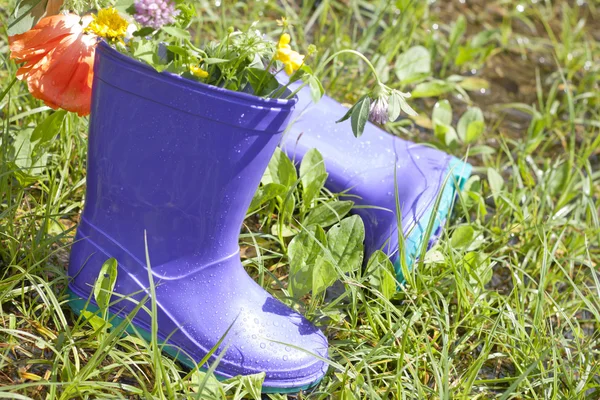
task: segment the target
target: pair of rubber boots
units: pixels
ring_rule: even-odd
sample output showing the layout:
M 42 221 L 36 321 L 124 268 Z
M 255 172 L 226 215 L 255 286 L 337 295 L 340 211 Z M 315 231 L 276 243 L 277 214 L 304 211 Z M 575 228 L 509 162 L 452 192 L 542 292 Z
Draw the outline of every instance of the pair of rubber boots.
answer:
M 263 173 L 290 120 L 296 119 L 282 146 L 298 161 L 311 146 L 322 152 L 329 175 L 327 186 L 334 192 L 351 188 L 350 192 L 363 198 L 357 203 L 381 207 L 357 211 L 366 223 L 366 253 L 382 248 L 397 259 L 395 187 L 397 183 L 405 231 L 412 230 L 407 242 L 418 248 L 424 239 L 416 234 L 426 228 L 435 198 L 441 190 L 444 202 L 436 215 L 436 227 L 442 224 L 454 194 L 454 183 L 468 176 L 469 166 L 433 149 L 396 139 L 370 124 L 359 141 L 353 137 L 347 124 L 335 125 L 334 120 L 345 113 L 345 108 L 327 97 L 311 108 L 308 92 L 302 90 L 296 100 L 266 100 L 197 83 L 170 74 L 161 74 L 101 43 L 97 47 L 89 138 L 86 202 L 73 246 L 69 265 L 71 306 L 77 312 L 93 309 L 93 287 L 104 261 L 113 257 L 119 264 L 109 315 L 124 318 L 144 299 L 149 303 L 150 274 L 154 283 L 159 338 L 184 355 L 180 360 L 190 366 L 202 359 L 230 329 L 211 361 L 226 349 L 215 373 L 221 378 L 265 372 L 263 392 L 296 392 L 317 384 L 327 372 L 328 344 L 324 334 L 302 316 L 272 297 L 248 276 L 240 263 L 238 241 L 241 224 Z M 142 332 L 150 333 L 152 318 L 147 311 L 138 311 L 132 322 Z M 149 254 L 151 275 L 146 264 L 146 248 Z

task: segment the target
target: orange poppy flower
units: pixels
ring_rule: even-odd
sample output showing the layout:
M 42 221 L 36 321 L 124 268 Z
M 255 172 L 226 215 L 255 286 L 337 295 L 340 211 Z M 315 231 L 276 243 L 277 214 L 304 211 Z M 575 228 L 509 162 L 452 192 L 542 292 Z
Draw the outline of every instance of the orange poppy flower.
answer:
M 18 69 L 16 78 L 26 81 L 31 94 L 53 109 L 62 108 L 82 116 L 90 114 L 91 92 L 95 48 L 98 38 L 95 34 L 85 33 L 84 29 L 92 20 L 91 16 L 80 17 L 74 14 L 60 14 L 42 18 L 30 31 L 9 37 L 9 43 L 12 59 L 25 64 Z

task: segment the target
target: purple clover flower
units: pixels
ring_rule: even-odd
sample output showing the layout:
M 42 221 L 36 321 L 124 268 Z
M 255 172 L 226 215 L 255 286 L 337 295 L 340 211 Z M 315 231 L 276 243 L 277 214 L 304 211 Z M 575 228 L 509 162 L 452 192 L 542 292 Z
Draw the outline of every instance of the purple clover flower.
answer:
M 134 16 L 135 20 L 143 26 L 150 27 L 158 29 L 164 25 L 169 24 L 174 22 L 176 17 L 179 15 L 180 11 L 175 9 L 175 2 L 171 0 L 135 0 L 134 5 L 137 13 Z
M 369 118 L 372 122 L 377 123 L 383 125 L 388 121 L 388 99 L 384 96 L 380 96 L 372 102 L 370 108 Z

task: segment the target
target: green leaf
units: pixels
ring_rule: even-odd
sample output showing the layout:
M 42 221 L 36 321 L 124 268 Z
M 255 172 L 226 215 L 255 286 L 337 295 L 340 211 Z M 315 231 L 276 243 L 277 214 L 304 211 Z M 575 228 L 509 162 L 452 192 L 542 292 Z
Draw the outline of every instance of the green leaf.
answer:
M 36 25 L 39 20 L 45 15 L 46 7 L 49 0 L 22 0 L 17 5 L 8 19 L 7 24 L 7 35 L 10 36 L 23 33 L 29 30 Z
M 452 123 L 452 108 L 450 102 L 447 100 L 441 100 L 436 103 L 433 110 L 432 115 L 432 120 L 434 124 L 451 125 Z
M 416 46 L 409 49 L 405 52 L 399 55 L 395 64 L 395 74 L 402 83 L 408 83 L 413 82 L 431 73 L 431 57 L 429 52 L 424 46 Z
M 144 27 L 135 31 L 132 35 L 135 37 L 145 37 L 150 35 L 155 31 L 154 28 L 148 27 Z M 169 46 L 166 48 L 173 47 L 179 48 L 182 49 L 178 46 Z M 180 54 L 182 53 L 178 52 L 176 53 Z M 173 50 L 172 50 L 170 51 L 177 52 Z M 187 52 L 184 53 L 187 54 Z
M 152 65 L 154 64 L 154 56 L 157 52 L 155 47 L 152 42 L 146 41 L 134 41 L 131 43 L 135 43 L 133 48 L 132 55 L 140 60 Z
M 496 170 L 492 168 L 487 169 L 488 180 L 494 201 L 497 202 L 497 199 L 501 192 L 504 185 L 504 180 L 500 174 Z
M 317 225 L 323 227 L 327 227 L 341 221 L 347 213 L 351 210 L 354 203 L 351 201 L 336 201 L 334 202 L 329 202 L 321 204 L 313 209 L 306 218 L 304 222 L 304 226 Z
M 378 290 L 385 298 L 390 299 L 395 294 L 397 282 L 395 278 L 395 270 L 393 265 L 386 254 L 379 250 L 378 250 L 373 253 L 368 262 L 366 269 L 366 275 L 370 286 Z
M 284 186 L 286 190 L 292 187 L 295 183 L 297 179 L 297 174 L 296 169 L 288 156 L 277 147 L 274 153 L 262 178 L 261 182 L 265 185 L 269 183 L 277 183 Z
M 253 198 L 248 211 L 252 212 L 259 208 L 264 204 L 278 196 L 282 196 L 287 192 L 287 188 L 281 184 L 275 183 L 268 183 L 258 188 Z
M 257 68 L 246 68 L 248 80 L 253 90 L 255 95 L 259 96 L 263 96 L 268 94 L 276 90 L 279 86 L 277 79 L 269 72 L 263 69 Z
M 320 81 L 316 76 L 312 75 L 308 78 L 308 84 L 310 89 L 311 95 L 311 97 L 314 103 L 317 103 L 323 96 L 325 92 L 321 82 Z
M 220 58 L 216 58 L 206 57 L 208 58 L 203 58 L 202 61 L 204 64 L 209 65 L 225 63 L 229 62 L 231 60 Z
M 129 13 L 129 11 L 134 5 L 134 1 L 132 0 L 117 0 L 114 6 L 114 8 L 118 11 L 122 13 Z M 154 29 L 152 28 L 148 28 L 150 29 L 150 34 Z M 142 30 L 147 28 L 143 28 L 139 30 L 138 31 L 138 32 Z
M 187 49 L 180 46 L 174 45 L 169 45 L 168 47 L 167 45 L 167 50 L 175 54 L 179 55 L 183 57 L 188 57 L 189 55 L 188 51 Z
M 402 107 L 401 101 L 403 100 L 401 95 L 395 91 L 392 91 L 389 98 L 388 113 L 388 120 L 391 122 L 396 121 L 400 115 Z
M 338 224 L 332 227 L 327 234 L 328 247 L 335 261 L 341 270 L 346 273 L 359 270 L 361 267 L 363 259 L 363 243 L 365 235 L 363 220 L 357 215 L 353 215 L 343 220 Z
M 86 310 L 82 310 L 83 315 L 90 324 L 94 330 L 106 329 L 110 329 L 113 325 L 105 320 L 94 313 L 90 311 Z
M 101 311 L 104 313 L 108 308 L 110 300 L 117 278 L 117 260 L 113 258 L 110 258 L 104 262 L 100 270 L 97 281 L 94 286 L 94 296 L 96 303 Z
M 244 388 L 250 395 L 254 400 L 261 400 L 262 396 L 261 394 L 262 390 L 263 383 L 265 378 L 265 372 L 255 373 L 257 374 L 245 375 L 240 375 L 240 379 Z
M 473 240 L 475 235 L 475 231 L 471 226 L 467 225 L 463 225 L 455 229 L 451 238 L 450 243 L 451 246 L 456 249 L 466 248 L 471 244 Z
M 458 137 L 455 130 L 451 125 L 452 121 L 452 109 L 448 100 L 441 100 L 435 104 L 432 114 L 432 119 L 434 130 L 434 135 L 442 142 L 449 146 L 456 142 L 457 142 Z
M 303 158 L 299 168 L 303 191 L 302 193 L 304 202 L 306 208 L 310 207 L 314 199 L 320 192 L 328 175 L 325 168 L 323 157 L 318 151 L 319 150 L 313 148 L 308 151 Z
M 162 26 L 162 31 L 176 38 L 184 40 L 187 39 L 191 39 L 191 35 L 188 31 L 175 26 Z
M 220 382 L 216 378 L 213 373 L 199 370 L 194 370 L 191 377 L 191 389 L 198 394 L 198 398 L 209 400 L 216 400 L 225 398 L 225 393 Z
M 471 284 L 478 285 L 483 287 L 490 282 L 493 274 L 493 271 L 489 262 L 489 257 L 486 253 L 473 251 L 465 254 L 463 261 L 463 266 L 468 269 L 468 271 L 471 276 L 469 280 Z
M 60 110 L 51 114 L 41 123 L 35 129 L 27 128 L 21 129 L 15 138 L 12 144 L 12 156 L 8 164 L 14 169 L 15 176 L 22 186 L 28 185 L 36 181 L 39 176 L 44 173 L 49 155 L 48 152 L 50 145 L 59 133 L 66 114 L 65 110 Z
M 365 125 L 368 120 L 370 110 L 371 100 L 369 96 L 365 96 L 356 104 L 354 109 L 351 115 L 351 122 L 352 130 L 354 134 L 357 138 L 361 136 L 364 130 Z
M 313 269 L 312 280 L 312 289 L 313 297 L 323 292 L 329 287 L 338 279 L 338 275 L 332 263 L 323 256 L 319 255 L 315 261 Z
M 313 274 L 313 269 L 317 258 L 322 254 L 324 245 L 326 247 L 327 239 L 324 230 L 319 226 L 312 226 L 307 228 L 293 238 L 288 247 L 288 256 L 290 268 L 289 285 L 290 292 L 295 298 L 300 298 L 312 290 Z
M 416 116 L 418 115 L 410 106 L 406 100 L 405 97 L 400 94 L 398 96 L 400 102 L 401 110 L 410 116 Z
M 474 60 L 478 52 L 478 50 L 473 48 L 469 46 L 459 46 L 457 54 L 454 61 L 457 66 L 461 66 L 470 61 Z
M 483 78 L 475 77 L 467 77 L 459 82 L 458 85 L 462 88 L 469 91 L 478 91 L 482 89 L 489 89 L 489 82 Z
M 53 140 L 60 132 L 61 127 L 63 123 L 67 113 L 65 110 L 59 110 L 51 114 L 41 123 L 36 127 L 32 133 L 31 138 L 32 143 L 35 143 L 36 146 L 40 145 L 44 145 Z
M 353 106 L 349 108 L 343 117 L 336 121 L 336 123 L 339 123 L 344 121 L 350 118 L 353 113 L 354 110 L 361 101 L 367 97 L 369 96 L 365 95 L 361 97 L 358 102 L 353 105 Z
M 453 49 L 460 41 L 464 35 L 466 31 L 466 19 L 463 15 L 459 15 L 456 21 L 450 34 L 449 40 L 450 48 Z
M 432 97 L 436 97 L 449 92 L 454 89 L 454 85 L 448 82 L 440 80 L 434 80 L 432 81 L 424 82 L 417 85 L 412 92 L 412 97 L 415 98 Z
M 460 139 L 465 143 L 469 144 L 478 139 L 484 131 L 485 127 L 484 119 L 482 111 L 477 107 L 470 107 L 461 117 L 457 125 L 457 132 Z

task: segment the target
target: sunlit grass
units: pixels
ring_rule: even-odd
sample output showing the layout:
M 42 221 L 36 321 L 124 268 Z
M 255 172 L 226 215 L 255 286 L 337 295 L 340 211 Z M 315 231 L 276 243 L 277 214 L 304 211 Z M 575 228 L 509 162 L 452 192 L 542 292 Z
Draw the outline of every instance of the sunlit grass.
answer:
M 347 276 L 344 295 L 326 301 L 320 296 L 297 303 L 285 296 L 288 272 L 285 242 L 272 227 L 277 221 L 250 217 L 241 239 L 246 267 L 261 285 L 305 313 L 326 330 L 331 346 L 332 368 L 321 384 L 298 398 L 325 399 L 456 398 L 597 399 L 600 395 L 600 276 L 598 272 L 600 233 L 598 194 L 600 183 L 599 9 L 592 3 L 581 6 L 564 2 L 446 2 L 327 0 L 299 2 L 273 0 L 242 2 L 198 2 L 197 41 L 217 37 L 231 25 L 242 29 L 257 21 L 256 29 L 263 30 L 267 22 L 286 14 L 294 26 L 293 40 L 304 51 L 311 42 L 320 48 L 315 65 L 337 50 L 353 47 L 369 55 L 392 88 L 410 92 L 418 82 L 399 83 L 393 67 L 399 54 L 419 44 L 432 54 L 431 72 L 420 82 L 452 82 L 452 75 L 479 78 L 477 90 L 451 91 L 411 101 L 421 118 L 393 123 L 390 130 L 406 139 L 431 142 L 475 165 L 474 175 L 456 204 L 454 216 L 439 243 L 427 253 L 403 290 L 391 302 L 367 287 L 362 276 Z M 30 180 L 12 162 L 12 143 L 21 130 L 38 125 L 50 112 L 28 94 L 25 85 L 18 81 L 0 101 L 2 124 L 0 159 L 0 396 L 10 393 L 17 398 L 222 398 L 221 390 L 231 398 L 247 396 L 241 381 L 220 384 L 199 372 L 190 372 L 134 335 L 99 335 L 89 323 L 73 314 L 66 305 L 68 252 L 84 196 L 87 120 L 69 114 L 60 134 L 52 141 L 46 166 L 30 172 Z M 447 98 L 456 111 L 454 125 L 467 106 L 480 106 L 486 118 L 486 132 L 474 144 L 444 147 L 430 131 L 433 104 Z M 342 102 L 353 102 L 369 87 L 366 67 L 350 57 L 326 66 L 323 81 L 329 94 Z M 0 36 L 0 94 L 10 84 L 17 68 L 9 59 L 5 32 Z M 482 31 L 489 31 L 489 40 L 480 46 L 474 40 Z M 459 230 L 472 232 L 472 241 L 459 241 Z M 0 6 L 3 22 L 15 2 Z M 471 60 L 458 62 L 460 53 L 473 52 Z M 459 15 L 464 15 L 465 31 L 460 30 Z M 268 395 L 275 400 L 286 396 Z

